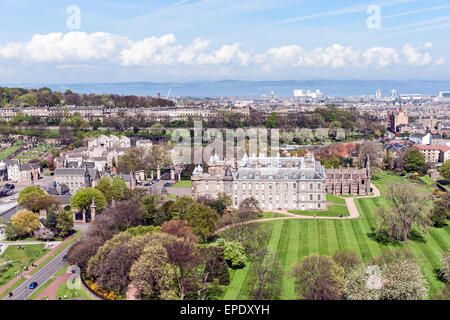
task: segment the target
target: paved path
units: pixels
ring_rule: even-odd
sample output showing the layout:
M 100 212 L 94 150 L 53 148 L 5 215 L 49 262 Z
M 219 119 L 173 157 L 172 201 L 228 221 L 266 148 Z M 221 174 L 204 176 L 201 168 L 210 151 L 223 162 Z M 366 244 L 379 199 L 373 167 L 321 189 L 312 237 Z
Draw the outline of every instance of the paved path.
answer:
M 355 198 L 365 198 L 380 197 L 380 192 L 375 185 L 371 184 L 371 187 L 373 191 L 373 195 L 368 196 L 356 197 L 339 197 L 345 200 L 350 215 L 342 218 L 338 217 L 308 216 L 300 215 L 291 213 L 285 210 L 271 210 L 274 212 L 280 213 L 286 215 L 290 215 L 287 217 L 270 218 L 258 219 L 243 222 L 242 224 L 248 224 L 257 222 L 272 221 L 280 220 L 297 219 L 354 219 L 359 217 L 360 215 L 354 202 Z M 241 224 L 239 223 L 228 225 L 218 229 L 214 233 L 216 234 L 228 229 L 229 229 Z

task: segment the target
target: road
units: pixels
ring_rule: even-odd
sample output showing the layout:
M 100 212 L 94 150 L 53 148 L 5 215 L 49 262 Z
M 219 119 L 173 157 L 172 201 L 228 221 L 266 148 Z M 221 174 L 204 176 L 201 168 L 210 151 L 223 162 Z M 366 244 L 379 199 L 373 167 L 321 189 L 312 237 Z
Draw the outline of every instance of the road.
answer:
M 66 265 L 67 262 L 62 259 L 64 255 L 69 251 L 70 246 L 69 246 L 63 250 L 37 272 L 28 279 L 18 287 L 12 291 L 13 295 L 12 297 L 7 296 L 2 300 L 26 300 L 30 296 L 37 290 L 59 270 Z M 35 289 L 28 289 L 29 285 L 35 281 L 39 284 Z

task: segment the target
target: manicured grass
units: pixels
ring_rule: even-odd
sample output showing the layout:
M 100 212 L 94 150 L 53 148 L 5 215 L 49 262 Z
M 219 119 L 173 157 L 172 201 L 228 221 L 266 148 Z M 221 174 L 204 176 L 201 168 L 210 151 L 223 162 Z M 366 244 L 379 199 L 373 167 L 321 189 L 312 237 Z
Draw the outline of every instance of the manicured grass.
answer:
M 326 194 L 326 201 L 329 202 L 334 202 L 336 204 L 345 204 L 345 199 L 343 199 L 331 194 Z
M 351 250 L 358 254 L 362 261 L 369 262 L 372 257 L 379 256 L 384 249 L 390 250 L 397 248 L 410 248 L 426 277 L 429 285 L 429 297 L 433 298 L 436 293 L 444 287 L 444 283 L 438 279 L 437 272 L 441 267 L 441 261 L 442 252 L 450 250 L 450 224 L 444 228 L 430 228 L 428 237 L 424 238 L 416 237 L 411 239 L 406 243 L 390 243 L 384 244 L 375 240 L 375 223 L 374 218 L 376 207 L 388 205 L 384 197 L 368 198 L 361 197 L 354 201 L 361 215 L 359 218 L 350 220 L 344 219 L 329 220 L 317 219 L 291 219 L 261 222 L 263 226 L 269 230 L 271 235 L 267 247 L 273 250 L 277 250 L 278 259 L 283 268 L 281 292 L 281 299 L 296 299 L 294 280 L 291 275 L 292 267 L 303 260 L 307 256 L 313 254 L 327 255 L 332 256 L 337 250 Z M 230 271 L 230 285 L 224 287 L 223 299 L 249 299 L 248 291 L 250 280 L 251 261 L 242 269 Z M 385 185 L 389 182 L 395 182 L 405 184 L 413 184 L 402 177 L 393 175 L 389 173 L 384 173 L 382 179 L 373 181 L 381 191 L 386 189 Z M 424 191 L 431 192 L 427 186 L 421 186 Z
M 275 212 L 263 212 L 263 216 L 257 219 L 273 218 L 284 217 L 289 217 L 289 215 Z
M 430 187 L 436 183 L 436 182 L 427 175 L 423 175 L 425 176 L 419 176 L 418 178 L 428 186 Z
M 177 182 L 170 187 L 190 187 L 188 188 L 192 187 L 192 183 L 191 180 L 181 180 Z
M 175 199 L 178 197 L 176 195 L 170 194 L 166 196 L 166 199 Z
M 72 280 L 72 284 L 74 288 L 70 289 L 67 287 L 67 283 L 63 283 L 58 287 L 56 295 L 57 299 L 61 298 L 61 300 L 67 300 L 79 298 L 82 298 L 82 300 L 92 300 L 92 299 L 83 289 L 79 278 Z M 75 288 L 79 288 L 80 289 L 75 289 Z
M 322 211 L 316 210 L 289 210 L 290 213 L 294 213 L 299 215 L 310 216 L 318 216 L 329 217 L 339 217 L 340 213 L 344 217 L 349 216 L 349 212 L 347 207 L 345 206 L 347 205 L 330 205 L 332 206 L 328 206 L 327 210 Z
M 44 249 L 45 244 L 38 244 L 34 245 L 23 245 L 24 249 L 18 249 L 16 245 L 9 245 L 6 250 L 2 253 L 1 257 L 7 256 L 9 261 L 13 264 L 9 269 L 0 276 L 0 287 L 6 284 L 14 278 L 16 277 L 15 272 L 18 271 L 25 266 L 31 267 L 31 263 L 36 261 L 47 253 L 50 250 Z M 22 264 L 20 265 L 20 261 Z

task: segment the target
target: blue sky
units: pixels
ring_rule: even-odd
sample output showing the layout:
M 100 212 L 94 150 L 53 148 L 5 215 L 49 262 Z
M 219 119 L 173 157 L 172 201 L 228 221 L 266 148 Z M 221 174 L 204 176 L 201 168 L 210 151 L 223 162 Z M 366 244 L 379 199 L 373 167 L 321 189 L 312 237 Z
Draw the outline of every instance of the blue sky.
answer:
M 239 0 L 73 1 L 0 0 L 0 9 L 3 14 L 0 23 L 0 83 L 54 83 L 144 81 L 178 81 L 232 79 L 254 80 L 317 79 L 426 79 L 449 80 L 449 61 L 450 1 L 437 0 L 425 1 L 401 0 L 363 1 L 263 0 Z M 80 28 L 68 28 L 67 21 L 73 17 L 74 10 L 67 14 L 68 6 L 78 6 L 81 18 L 69 21 L 80 21 Z M 381 18 L 377 19 L 377 9 Z M 373 10 L 366 12 L 371 5 Z

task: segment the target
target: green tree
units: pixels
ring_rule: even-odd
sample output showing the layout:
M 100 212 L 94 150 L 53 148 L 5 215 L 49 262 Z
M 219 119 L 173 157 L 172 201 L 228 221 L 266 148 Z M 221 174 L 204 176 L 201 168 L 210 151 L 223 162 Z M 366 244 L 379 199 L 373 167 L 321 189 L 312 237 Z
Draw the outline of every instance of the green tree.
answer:
M 277 123 L 276 122 L 277 118 L 277 114 L 276 112 L 272 112 L 271 114 L 267 116 L 266 121 L 266 128 L 276 128 Z
M 93 199 L 97 207 L 97 211 L 101 211 L 105 206 L 106 202 L 106 198 L 100 190 L 90 187 L 79 189 L 75 195 L 71 197 L 70 201 L 72 206 L 78 209 L 83 212 L 89 212 Z
M 441 172 L 442 176 L 448 179 L 450 179 L 450 159 L 444 162 L 441 168 Z
M 311 300 L 337 300 L 341 299 L 345 288 L 345 280 L 344 276 L 345 272 L 343 268 L 334 262 L 333 260 L 326 256 L 311 255 L 304 259 L 301 264 L 294 266 L 292 275 L 295 279 L 295 287 L 300 299 Z
M 123 198 L 123 192 L 128 188 L 124 180 L 118 177 L 104 177 L 99 180 L 96 187 L 99 190 L 103 193 L 105 197 L 107 202 L 110 203 L 114 197 L 117 202 Z
M 174 266 L 170 264 L 167 252 L 165 248 L 160 240 L 151 240 L 145 247 L 142 254 L 137 261 L 134 262 L 131 268 L 129 276 L 132 283 L 133 283 L 138 287 L 141 294 L 142 295 L 151 299 L 172 300 L 177 298 L 174 283 L 174 278 L 176 270 Z M 174 236 L 166 235 L 170 237 Z
M 193 233 L 197 236 L 204 242 L 206 242 L 210 236 L 214 233 L 215 227 L 220 217 L 215 210 L 208 206 L 196 203 L 188 208 L 188 211 L 186 216 L 186 220 L 192 229 Z
M 125 154 L 119 157 L 117 165 L 117 170 L 121 173 L 127 174 L 131 172 L 134 172 L 138 170 L 144 170 L 149 169 L 150 165 L 146 158 L 142 149 L 136 148 L 130 148 Z
M 28 210 L 19 210 L 11 219 L 11 223 L 14 227 L 16 231 L 17 237 L 22 237 L 30 235 L 37 229 L 38 229 L 39 225 L 38 215 Z
M 30 92 L 31 93 L 27 93 L 19 97 L 18 96 L 18 100 L 22 102 L 23 105 L 28 106 L 36 106 L 37 104 L 37 99 L 35 94 Z
M 406 153 L 405 160 L 405 170 L 408 172 L 421 172 L 425 173 L 426 171 L 426 164 L 422 154 L 419 150 L 415 149 L 411 149 Z
M 430 214 L 430 218 L 433 223 L 434 227 L 441 227 L 445 226 L 450 218 L 450 192 L 446 192 L 442 194 L 435 197 L 433 203 L 433 207 Z
M 73 215 L 71 211 L 67 211 L 65 210 L 58 213 L 56 222 L 56 228 L 58 232 L 58 234 L 62 237 L 68 236 L 72 231 L 74 222 L 73 219 Z
M 216 241 L 217 246 L 223 249 L 224 258 L 229 264 L 233 268 L 240 268 L 244 267 L 247 261 L 247 258 L 245 254 L 245 250 L 242 244 L 236 241 L 228 241 L 221 238 Z
M 34 193 L 37 195 L 46 195 L 46 194 L 40 187 L 36 186 L 27 186 L 20 192 L 18 197 L 17 199 L 20 205 L 24 200 L 25 195 L 32 193 Z

